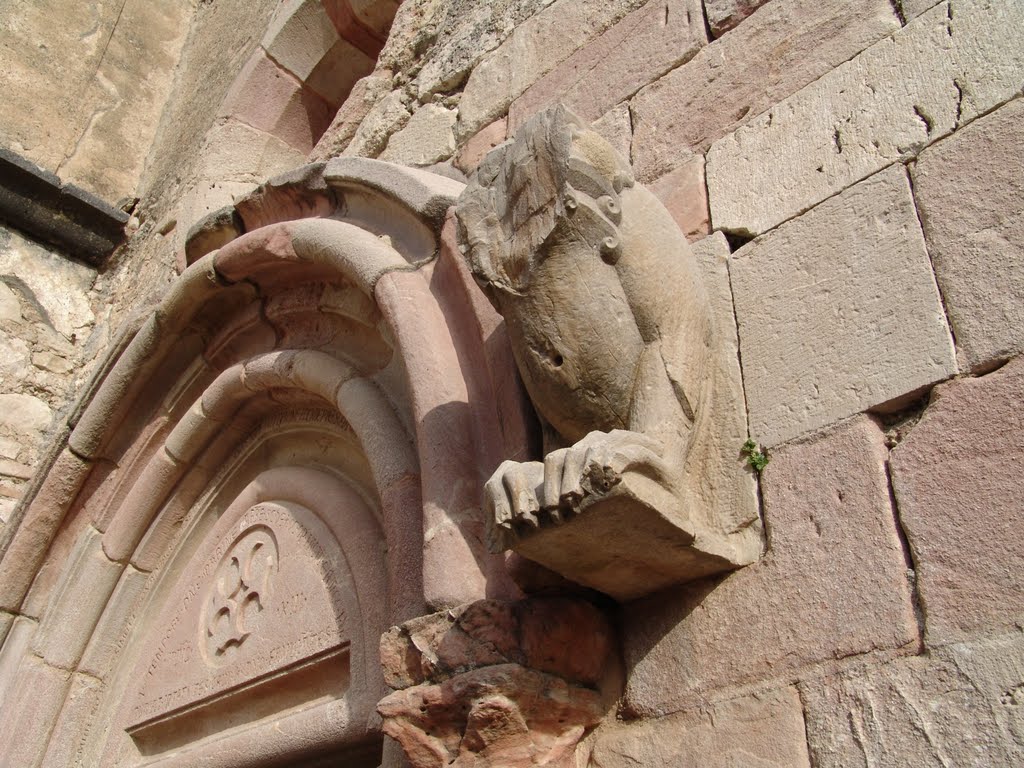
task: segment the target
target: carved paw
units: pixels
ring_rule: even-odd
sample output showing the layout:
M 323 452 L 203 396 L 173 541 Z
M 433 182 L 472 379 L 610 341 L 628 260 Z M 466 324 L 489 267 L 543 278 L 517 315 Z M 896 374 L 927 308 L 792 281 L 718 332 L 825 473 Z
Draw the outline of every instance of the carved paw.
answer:
M 510 549 L 518 534 L 539 527 L 542 508 L 538 494 L 543 485 L 544 465 L 539 462 L 526 462 L 504 461 L 485 484 L 485 501 L 488 518 L 488 547 L 493 553 Z
M 620 482 L 625 471 L 637 471 L 664 483 L 669 474 L 659 442 L 643 434 L 624 430 L 614 430 L 610 432 L 592 432 L 573 446 L 548 453 L 543 463 L 505 461 L 484 486 L 488 519 L 488 545 L 491 551 L 498 552 L 511 548 L 518 538 L 546 525 L 558 525 L 575 516 L 585 496 L 602 496 Z
M 628 471 L 636 471 L 662 481 L 668 476 L 668 468 L 662 457 L 662 447 L 659 442 L 641 433 L 624 430 L 614 430 L 610 432 L 593 431 L 571 447 L 551 452 L 544 460 L 544 506 L 552 509 L 552 516 L 558 523 L 565 514 L 575 514 L 584 496 L 605 494 L 621 481 L 623 474 Z

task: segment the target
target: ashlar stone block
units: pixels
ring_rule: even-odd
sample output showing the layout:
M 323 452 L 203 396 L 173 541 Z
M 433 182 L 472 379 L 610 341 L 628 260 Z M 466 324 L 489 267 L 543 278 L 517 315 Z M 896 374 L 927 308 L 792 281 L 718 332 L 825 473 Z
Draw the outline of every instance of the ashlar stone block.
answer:
M 900 660 L 856 674 L 843 675 L 801 685 L 806 714 L 808 742 L 814 765 L 820 768 L 901 768 L 905 766 L 1010 766 L 1024 763 L 1024 639 L 1019 632 L 974 643 L 955 644 L 925 656 Z
M 708 181 L 714 227 L 756 236 L 897 160 L 905 160 L 976 117 L 1019 94 L 1024 76 L 1024 4 L 973 0 L 950 0 L 917 17 L 893 36 L 880 41 L 713 145 L 708 155 Z
M 879 39 L 901 28 L 888 0 L 832 0 L 826 4 L 814 0 L 773 0 L 739 27 L 699 51 L 694 58 L 640 91 L 631 103 L 636 137 L 633 160 L 639 180 L 648 182 L 675 168 L 679 147 L 703 152 L 716 140 L 833 69 Z
M 736 251 L 730 265 L 752 437 L 770 446 L 913 392 L 956 373 L 954 350 L 917 219 L 905 170 L 896 164 Z
M 933 400 L 919 423 L 892 452 L 893 485 L 901 519 L 917 566 L 918 584 L 925 614 L 926 642 L 934 645 L 960 639 L 985 628 L 1018 626 L 1024 619 L 1024 556 L 1020 547 L 1024 512 L 1020 497 L 1019 463 L 1024 453 L 1024 358 L 1019 358 L 983 378 L 958 380 L 935 389 Z
M 975 370 L 1024 351 L 1024 160 L 1024 134 L 1020 127 L 1024 118 L 1024 99 L 1017 99 L 924 151 L 913 170 L 914 188 L 929 250 L 951 323 L 962 366 Z
M 630 13 L 597 38 L 574 53 L 512 103 L 509 112 L 509 127 L 511 132 L 537 112 L 557 102 L 564 104 L 586 121 L 595 120 L 617 103 L 629 98 L 641 88 L 693 56 L 707 41 L 702 10 L 697 0 L 655 0 Z
M 904 555 L 893 518 L 886 472 L 887 452 L 882 431 L 868 416 L 858 416 L 810 439 L 776 449 L 761 477 L 768 550 L 759 562 L 721 578 L 705 580 L 631 603 L 623 608 L 624 656 L 629 674 L 624 702 L 635 714 L 662 714 L 692 707 L 720 688 L 791 675 L 809 665 L 879 650 L 894 652 L 917 646 L 918 637 Z
M 507 40 L 478 64 L 469 77 L 460 102 L 459 135 L 465 138 L 506 113 L 510 105 L 533 84 L 581 47 L 597 36 L 627 13 L 643 4 L 642 0 L 558 0 L 517 27 Z
M 632 768 L 636 766 L 678 766 L 699 765 L 705 768 L 735 768 L 739 766 L 755 766 L 759 768 L 807 768 L 809 763 L 800 697 L 795 687 L 781 689 L 719 703 L 714 706 L 623 727 L 601 728 L 591 755 L 590 768 Z

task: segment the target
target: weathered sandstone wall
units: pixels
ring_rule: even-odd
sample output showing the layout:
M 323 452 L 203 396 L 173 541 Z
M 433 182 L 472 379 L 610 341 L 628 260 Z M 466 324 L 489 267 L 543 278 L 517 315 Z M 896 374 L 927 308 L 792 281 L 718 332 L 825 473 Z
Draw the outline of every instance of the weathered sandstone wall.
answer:
M 339 156 L 378 158 L 462 178 L 537 111 L 560 101 L 586 119 L 626 157 L 691 240 L 709 281 L 718 322 L 735 334 L 750 437 L 766 448 L 771 461 L 757 479 L 767 547 L 761 561 L 725 576 L 675 588 L 616 608 L 625 676 L 624 697 L 582 743 L 578 764 L 604 768 L 685 764 L 792 766 L 1011 765 L 1024 761 L 1024 512 L 1016 481 L 1024 450 L 1024 7 L 1019 0 L 445 0 L 368 3 L 354 47 L 325 2 L 129 3 L 88 4 L 91 16 L 51 3 L 63 26 L 26 12 L 32 31 L 0 52 L 23 96 L 0 116 L 0 142 L 111 200 L 138 196 L 127 243 L 99 273 L 3 228 L 0 235 L 0 521 L 7 520 L 48 440 L 57 438 L 81 384 L 127 320 L 161 300 L 184 265 L 188 229 L 274 175 L 309 161 Z M 38 619 L 2 611 L 0 635 Z M 41 45 L 79 53 L 48 57 Z

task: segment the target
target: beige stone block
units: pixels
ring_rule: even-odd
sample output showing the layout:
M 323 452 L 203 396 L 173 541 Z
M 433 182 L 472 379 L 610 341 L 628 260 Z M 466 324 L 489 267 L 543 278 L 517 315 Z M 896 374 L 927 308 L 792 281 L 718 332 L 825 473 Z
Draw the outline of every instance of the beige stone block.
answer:
M 768 0 L 704 0 L 704 4 L 709 27 L 713 36 L 718 37 L 737 26 Z
M 787 676 L 808 665 L 883 649 L 916 647 L 918 636 L 903 552 L 890 506 L 883 432 L 869 417 L 860 416 L 808 440 L 775 449 L 761 479 L 768 549 L 760 561 L 719 579 L 706 580 L 623 606 L 624 655 L 629 672 L 626 705 L 641 714 L 670 712 L 693 706 L 709 693 L 725 686 Z
M 21 307 L 17 296 L 5 282 L 0 281 L 0 321 L 12 321 L 17 322 L 22 319 Z
M 786 687 L 662 718 L 646 720 L 634 725 L 604 726 L 598 731 L 590 761 L 591 768 L 632 768 L 636 766 L 680 766 L 699 765 L 703 768 L 738 768 L 742 766 L 761 768 L 809 768 L 801 701 L 796 688 Z
M 459 103 L 459 137 L 466 137 L 505 114 L 511 104 L 533 84 L 589 41 L 594 39 L 624 15 L 642 4 L 642 0 L 558 0 L 518 26 L 507 40 L 479 63 L 470 75 Z
M 377 157 L 385 148 L 391 136 L 399 131 L 409 122 L 411 114 L 406 104 L 408 99 L 402 91 L 394 91 L 377 101 L 360 123 L 351 140 L 341 154 L 345 157 Z
M 632 129 L 628 104 L 623 103 L 616 106 L 595 120 L 591 125 L 592 130 L 604 139 L 628 162 L 631 155 Z
M 314 162 L 328 159 L 341 154 L 355 135 L 360 124 L 376 103 L 392 90 L 392 78 L 390 71 L 372 73 L 356 82 L 333 118 L 331 123 L 310 154 L 309 159 Z
M 1024 156 L 1024 133 L 1019 129 L 1024 118 L 1024 100 L 1018 99 L 969 125 L 924 151 L 913 169 L 914 189 L 929 251 L 951 323 L 962 367 L 972 369 L 987 366 L 1003 358 L 1024 352 L 1024 207 L 1024 168 L 1019 159 Z
M 73 261 L 60 254 L 49 250 L 11 230 L 0 227 L 0 274 L 18 278 L 9 285 L 0 280 L 6 288 L 14 287 L 27 301 L 51 328 L 68 340 L 76 334 L 85 335 L 96 319 L 90 304 L 90 290 L 96 278 L 95 270 L 85 264 Z M 31 295 L 18 288 L 19 283 L 26 286 Z
M 170 0 L 128 0 L 121 4 L 116 24 L 105 38 L 102 57 L 87 89 L 76 94 L 81 101 L 82 127 L 73 144 L 64 148 L 65 158 L 56 170 L 63 180 L 77 184 L 113 203 L 122 198 L 135 196 L 142 173 L 174 82 L 174 75 L 189 29 L 192 11 L 188 5 Z M 60 18 L 68 11 L 62 7 Z M 68 54 L 61 50 L 60 59 Z
M 915 560 L 925 616 L 927 642 L 934 645 L 965 637 L 986 627 L 1018 626 L 1024 616 L 1024 557 L 1020 545 L 1020 530 L 1024 520 L 1016 468 L 1024 451 L 1024 359 L 1020 358 L 980 379 L 961 379 L 938 388 L 921 421 L 892 453 L 893 485 L 903 526 Z
M 84 4 L 69 5 L 61 0 L 40 0 L 4 8 L 4 44 L 0 49 L 0 68 L 4 73 L 4 118 L 0 127 L 0 142 L 46 169 L 55 170 L 84 127 L 87 113 L 81 99 L 103 56 L 105 42 L 111 35 L 122 3 L 106 0 Z
M 704 170 L 704 155 L 684 153 L 689 155 L 679 166 L 649 185 L 650 190 L 659 198 L 688 239 L 692 242 L 706 236 L 710 231 L 710 219 Z
M 502 117 L 481 130 L 462 145 L 454 160 L 454 165 L 467 174 L 472 173 L 490 150 L 504 142 L 507 136 L 507 119 Z
M 457 118 L 455 110 L 450 110 L 437 104 L 427 104 L 420 107 L 411 117 L 405 127 L 390 137 L 379 159 L 407 165 L 422 166 L 442 161 L 452 156 L 456 148 L 454 133 Z
M 6 724 L 0 731 L 0 753 L 9 766 L 34 766 L 41 758 L 46 748 L 49 737 L 69 689 L 71 673 L 48 665 L 36 656 L 27 655 L 19 667 L 16 683 L 0 709 L 0 720 Z
M 560 101 L 585 121 L 593 121 L 618 103 L 631 97 L 641 88 L 692 57 L 707 41 L 700 0 L 654 0 L 628 15 L 563 61 L 513 102 L 509 110 L 509 126 L 511 133 L 533 115 Z
M 289 145 L 283 140 L 234 119 L 227 119 L 213 127 L 204 137 L 196 176 L 198 181 L 245 183 L 247 192 L 257 184 L 286 170 L 302 165 L 306 160 L 303 152 Z M 211 212 L 231 201 L 222 198 L 205 212 Z M 184 222 L 183 231 L 187 231 L 190 222 Z M 236 196 L 241 191 L 231 190 Z
M 47 430 L 51 424 L 53 416 L 52 411 L 46 403 L 33 395 L 16 393 L 0 394 L 0 426 L 5 426 L 22 433 Z
M 312 71 L 304 84 L 315 93 L 322 97 L 333 110 L 342 104 L 360 79 L 370 75 L 374 69 L 376 61 L 346 39 L 339 39 Z
M 102 548 L 102 534 L 90 526 L 80 537 L 74 550 L 64 567 L 61 579 L 51 597 L 33 644 L 33 650 L 51 665 L 66 669 L 74 669 L 124 568 L 121 564 L 111 562 L 105 555 Z
M 1011 635 L 950 646 L 927 655 L 801 685 L 806 714 L 808 742 L 814 765 L 823 768 L 930 766 L 1007 766 L 1024 764 L 1024 644 L 1018 631 Z
M 880 41 L 727 137 L 717 140 L 708 155 L 708 180 L 713 222 L 717 229 L 754 234 L 760 234 L 895 161 L 908 159 L 936 140 L 1020 92 L 1024 71 L 1024 4 L 965 0 L 952 0 L 949 6 L 942 4 L 918 17 L 890 38 Z
M 754 439 L 769 446 L 916 391 L 957 372 L 953 346 L 915 212 L 905 169 L 896 164 L 738 250 L 730 264 L 749 413 L 750 432 Z
M 285 0 L 278 8 L 261 42 L 262 47 L 271 58 L 301 81 L 305 81 L 340 38 L 334 24 L 319 0 Z
M 635 125 L 634 162 L 639 179 L 647 183 L 674 168 L 679 148 L 704 152 L 714 141 L 826 73 L 900 27 L 889 0 L 834 0 L 826 4 L 812 0 L 774 0 L 734 31 L 704 48 L 690 61 L 638 93 L 632 102 Z

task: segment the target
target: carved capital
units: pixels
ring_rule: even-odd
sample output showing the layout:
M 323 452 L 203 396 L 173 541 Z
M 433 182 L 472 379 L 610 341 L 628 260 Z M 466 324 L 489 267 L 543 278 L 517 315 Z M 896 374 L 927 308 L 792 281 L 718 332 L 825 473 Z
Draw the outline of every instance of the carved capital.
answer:
M 587 729 L 599 723 L 607 707 L 596 687 L 605 669 L 611 645 L 611 628 L 603 615 L 586 601 L 556 598 L 509 603 L 485 600 L 411 621 L 384 634 L 381 643 L 381 658 L 387 683 L 397 690 L 377 704 L 385 732 L 400 743 L 414 768 L 462 767 L 572 766 L 575 747 Z

